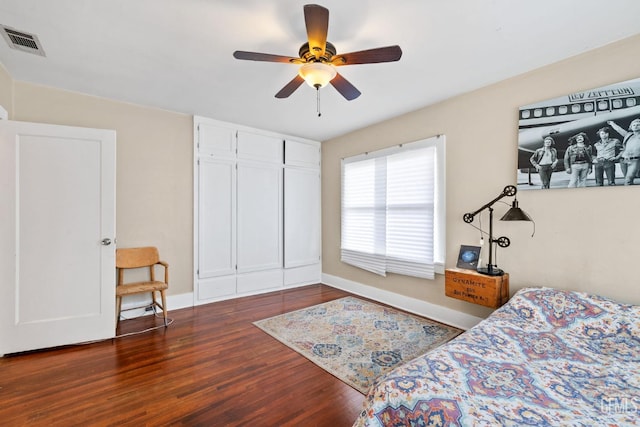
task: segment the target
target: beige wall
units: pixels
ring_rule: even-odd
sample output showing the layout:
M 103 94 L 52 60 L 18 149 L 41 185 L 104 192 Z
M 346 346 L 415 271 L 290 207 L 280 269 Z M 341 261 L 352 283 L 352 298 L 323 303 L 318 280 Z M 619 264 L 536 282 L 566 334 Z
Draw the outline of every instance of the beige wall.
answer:
M 447 136 L 447 268 L 455 265 L 460 244 L 476 244 L 479 235 L 461 219 L 463 213 L 475 209 L 497 195 L 505 185 L 514 183 L 515 175 L 518 106 L 640 76 L 639 36 L 618 43 L 400 117 L 323 143 L 323 272 L 480 316 L 488 314 L 490 310 L 444 296 L 444 280 L 440 275 L 434 282 L 393 275 L 384 278 L 347 266 L 339 261 L 340 223 L 340 158 L 358 153 L 440 134 Z M 171 295 L 191 292 L 193 279 L 192 196 L 192 118 L 186 115 L 138 106 L 11 80 L 5 70 L 0 66 L 0 101 L 15 120 L 115 129 L 117 133 L 117 236 L 119 246 L 156 245 L 171 266 Z M 510 248 L 499 250 L 497 263 L 510 273 L 512 290 L 531 285 L 542 285 L 596 292 L 622 300 L 640 303 L 640 294 L 633 264 L 640 236 L 640 229 L 633 220 L 640 207 L 640 188 L 613 188 L 521 192 L 519 200 L 536 221 L 536 235 L 531 239 L 531 224 L 496 224 L 497 233 L 508 235 L 513 243 Z
M 4 109 L 8 111 L 10 119 L 12 116 L 12 109 L 13 87 L 13 81 L 9 74 L 6 70 L 2 64 L 0 64 L 0 104 Z
M 529 73 L 323 143 L 322 163 L 323 272 L 329 274 L 480 316 L 488 315 L 489 309 L 444 296 L 444 277 L 439 275 L 434 282 L 395 275 L 384 278 L 341 263 L 339 257 L 340 235 L 340 158 L 438 134 L 446 134 L 446 195 L 447 199 L 446 268 L 455 267 L 460 244 L 478 244 L 479 233 L 462 221 L 463 214 L 478 208 L 498 195 L 504 186 L 515 183 L 518 108 L 523 105 L 625 80 L 640 77 L 640 37 L 634 37 Z M 527 286 L 545 286 L 593 292 L 630 302 L 640 303 L 639 282 L 635 266 L 640 244 L 640 226 L 637 219 L 640 208 L 640 187 L 562 189 L 546 191 L 526 191 L 518 193 L 520 204 L 535 220 L 535 237 L 531 237 L 533 229 L 530 223 L 496 223 L 496 234 L 510 236 L 512 247 L 498 250 L 498 265 L 510 273 L 511 291 Z M 496 205 L 496 216 L 507 210 Z
M 170 263 L 170 295 L 189 293 L 193 288 L 193 193 L 193 157 L 192 153 L 193 135 L 191 116 L 123 103 L 56 89 L 15 81 L 13 98 L 13 120 L 98 128 L 115 129 L 117 133 L 116 188 L 116 235 L 119 247 L 127 247 L 147 245 L 157 246 L 163 259 Z

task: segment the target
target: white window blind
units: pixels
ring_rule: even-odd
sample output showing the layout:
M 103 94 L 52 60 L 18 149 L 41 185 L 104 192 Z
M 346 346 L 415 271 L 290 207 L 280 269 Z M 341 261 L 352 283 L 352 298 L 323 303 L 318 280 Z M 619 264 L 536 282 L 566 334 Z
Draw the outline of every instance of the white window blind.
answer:
M 434 219 L 436 215 L 435 204 L 437 193 L 437 172 L 438 156 L 436 143 L 419 142 L 345 159 L 342 165 L 342 210 L 341 214 L 342 228 L 341 261 L 384 276 L 388 272 L 433 279 L 434 275 L 434 254 L 435 232 Z

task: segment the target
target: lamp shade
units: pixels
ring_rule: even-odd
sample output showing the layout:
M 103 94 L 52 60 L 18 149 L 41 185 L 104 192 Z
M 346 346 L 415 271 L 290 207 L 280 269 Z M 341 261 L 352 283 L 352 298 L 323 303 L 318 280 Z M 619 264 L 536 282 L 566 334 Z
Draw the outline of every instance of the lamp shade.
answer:
M 512 207 L 503 215 L 503 217 L 499 220 L 504 221 L 532 221 L 531 217 L 525 212 L 520 208 L 519 209 L 517 199 L 513 201 Z
M 299 75 L 306 81 L 308 85 L 317 89 L 324 87 L 336 76 L 337 72 L 333 66 L 320 62 L 310 62 L 302 65 L 299 70 Z

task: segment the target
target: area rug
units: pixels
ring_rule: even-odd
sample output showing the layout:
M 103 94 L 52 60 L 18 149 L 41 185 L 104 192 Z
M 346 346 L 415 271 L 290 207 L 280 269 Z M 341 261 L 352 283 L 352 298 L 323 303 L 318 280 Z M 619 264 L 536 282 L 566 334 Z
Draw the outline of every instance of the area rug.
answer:
M 365 394 L 375 379 L 403 362 L 408 361 L 448 341 L 462 332 L 461 330 L 387 307 L 353 297 L 346 297 L 332 301 L 255 322 L 256 326 L 363 394 Z

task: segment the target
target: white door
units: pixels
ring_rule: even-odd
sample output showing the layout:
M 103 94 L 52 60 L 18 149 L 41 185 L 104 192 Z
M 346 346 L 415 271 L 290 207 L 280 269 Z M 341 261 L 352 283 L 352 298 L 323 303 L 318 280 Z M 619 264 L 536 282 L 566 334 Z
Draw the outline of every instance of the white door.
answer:
M 107 338 L 115 335 L 115 246 L 112 242 L 115 236 L 115 131 L 102 130 L 20 122 L 0 121 L 0 277 L 0 355 Z
M 237 182 L 237 273 L 244 273 L 272 269 L 278 269 L 282 267 L 282 166 L 273 164 L 244 161 L 238 161 Z
M 236 214 L 235 210 L 236 200 L 236 166 L 234 160 L 202 157 L 198 166 L 199 203 L 198 208 L 198 278 L 202 279 L 235 274 L 236 270 Z
M 284 173 L 284 267 L 288 268 L 320 263 L 321 242 L 320 217 L 320 170 L 294 168 L 286 167 Z
M 282 268 L 282 220 L 283 198 L 282 179 L 283 140 L 276 137 L 245 132 L 238 132 L 237 143 L 238 160 L 237 169 L 237 270 L 239 274 Z M 264 279 L 263 285 L 271 287 L 270 280 Z M 281 273 L 276 281 L 281 281 Z
M 195 134 L 197 138 L 197 161 L 195 168 L 197 179 L 194 183 L 195 219 L 196 231 L 194 235 L 195 251 L 195 282 L 194 297 L 196 305 L 223 297 L 236 294 L 236 130 L 232 127 L 196 121 Z

